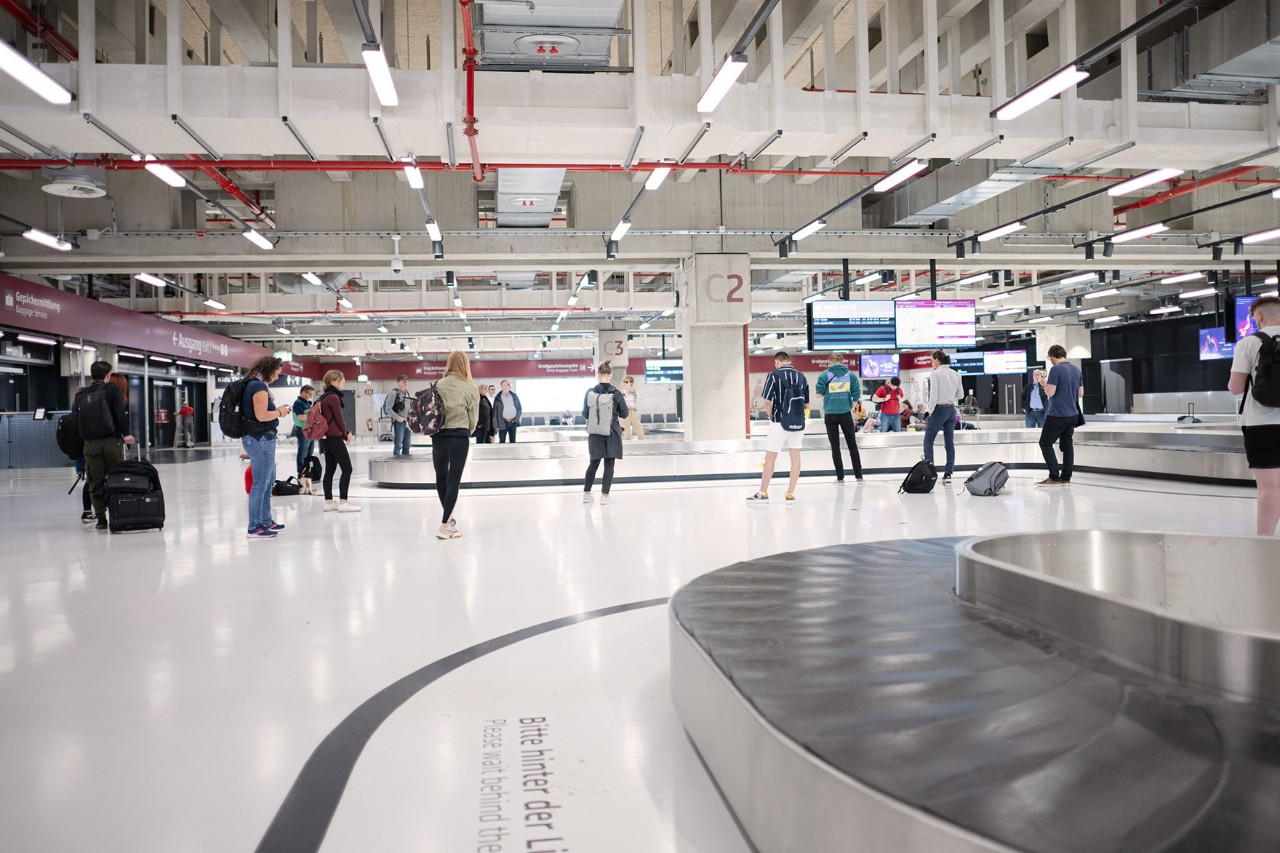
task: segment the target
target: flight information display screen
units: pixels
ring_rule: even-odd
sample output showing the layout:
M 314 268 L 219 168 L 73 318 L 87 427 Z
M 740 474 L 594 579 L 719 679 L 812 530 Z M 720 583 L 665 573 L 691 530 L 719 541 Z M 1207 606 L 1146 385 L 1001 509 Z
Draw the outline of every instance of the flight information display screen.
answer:
M 670 384 L 683 382 L 683 360 L 646 359 L 645 364 L 645 384 Z
M 1022 374 L 1027 372 L 1027 352 L 1023 349 L 1013 351 L 988 351 L 983 353 L 984 359 L 984 373 L 989 375 L 1006 374 Z
M 952 359 L 949 366 L 959 374 L 965 376 L 973 376 L 985 374 L 984 352 L 960 352 L 952 355 Z
M 930 348 L 971 347 L 975 345 L 976 329 L 975 301 L 971 300 L 897 300 L 895 313 L 897 346 L 904 348 L 920 347 Z
M 893 300 L 820 300 L 807 305 L 809 349 L 817 351 L 841 351 L 875 349 L 890 349 L 895 347 L 895 310 Z

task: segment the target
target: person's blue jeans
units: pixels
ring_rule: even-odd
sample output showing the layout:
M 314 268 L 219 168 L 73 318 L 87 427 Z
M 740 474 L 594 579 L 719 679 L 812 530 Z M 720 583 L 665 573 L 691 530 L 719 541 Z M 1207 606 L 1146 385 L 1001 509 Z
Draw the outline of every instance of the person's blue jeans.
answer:
M 505 421 L 498 426 L 499 443 L 515 443 L 518 422 L 514 421 Z
M 242 447 L 249 456 L 252 469 L 252 485 L 248 500 L 249 518 L 248 531 L 250 532 L 273 524 L 270 506 L 271 493 L 276 477 L 276 461 L 277 435 L 273 432 L 260 435 L 246 436 L 242 437 Z
M 937 405 L 927 419 L 923 447 L 925 460 L 932 464 L 934 460 L 933 448 L 936 437 L 939 431 L 943 431 L 946 456 L 945 476 L 950 476 L 954 471 L 955 455 L 954 435 L 956 416 L 956 410 L 954 406 Z
M 882 412 L 879 421 L 880 432 L 902 432 L 901 418 L 901 414 L 887 414 Z
M 1025 416 L 1025 426 L 1028 428 L 1043 428 L 1045 423 L 1045 410 L 1028 410 Z
M 409 428 L 407 421 L 399 421 L 393 420 L 393 456 L 405 455 L 406 456 L 410 454 L 410 443 L 412 434 Z
M 294 427 L 293 434 L 298 443 L 297 452 L 297 473 L 300 477 L 309 457 L 313 454 L 315 443 L 314 441 L 306 439 L 300 428 Z

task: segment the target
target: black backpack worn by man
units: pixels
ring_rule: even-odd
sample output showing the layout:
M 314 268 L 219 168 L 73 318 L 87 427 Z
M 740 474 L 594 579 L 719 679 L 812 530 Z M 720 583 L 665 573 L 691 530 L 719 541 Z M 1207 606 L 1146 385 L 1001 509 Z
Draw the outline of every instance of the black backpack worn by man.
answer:
M 133 438 L 129 433 L 128 417 L 123 393 L 117 385 L 106 381 L 113 368 L 109 362 L 97 361 L 92 364 L 90 371 L 92 382 L 76 394 L 72 409 L 77 415 L 80 436 L 84 443 L 83 455 L 98 529 L 107 529 L 107 501 L 101 488 L 107 476 L 124 458 L 124 445 L 133 443 Z

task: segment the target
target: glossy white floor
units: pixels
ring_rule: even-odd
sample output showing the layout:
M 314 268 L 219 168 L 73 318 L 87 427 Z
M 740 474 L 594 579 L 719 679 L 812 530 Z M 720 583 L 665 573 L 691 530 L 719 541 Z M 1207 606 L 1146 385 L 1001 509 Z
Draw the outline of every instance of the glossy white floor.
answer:
M 7 528 L 0 602 L 0 851 L 241 851 L 255 849 L 314 749 L 362 702 L 431 662 L 516 630 L 586 611 L 666 596 L 700 573 L 747 558 L 837 543 L 897 538 L 1089 527 L 1249 533 L 1253 524 L 1253 491 L 1082 475 L 1068 488 L 1036 489 L 1030 472 L 1019 472 L 1008 495 L 993 500 L 954 495 L 898 496 L 897 477 L 843 485 L 802 481 L 796 505 L 747 506 L 751 483 L 619 487 L 610 506 L 584 506 L 576 490 L 465 492 L 457 514 L 465 538 L 443 543 L 431 537 L 439 514 L 434 493 L 380 491 L 361 484 L 369 456 L 385 445 L 356 451 L 357 489 L 364 513 L 324 515 L 319 498 L 276 499 L 277 518 L 289 527 L 276 541 L 247 541 L 242 465 L 233 451 L 217 452 L 212 460 L 161 466 L 170 518 L 164 532 L 109 536 L 82 525 L 67 471 L 0 471 L 0 500 Z M 651 606 L 537 634 L 469 661 L 409 697 L 369 738 L 333 817 L 323 849 L 338 851 L 716 851 L 748 849 L 685 738 L 668 700 L 665 607 Z M 547 749 L 551 775 L 524 782 L 528 749 Z M 520 719 L 542 718 L 528 729 L 522 745 Z

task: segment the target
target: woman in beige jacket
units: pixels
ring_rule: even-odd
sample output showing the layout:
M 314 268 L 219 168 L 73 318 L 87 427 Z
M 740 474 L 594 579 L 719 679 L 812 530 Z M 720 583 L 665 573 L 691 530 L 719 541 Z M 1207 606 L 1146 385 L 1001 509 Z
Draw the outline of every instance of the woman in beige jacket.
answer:
M 467 355 L 460 351 L 453 351 L 448 357 L 445 376 L 434 385 L 443 406 L 443 419 L 438 432 L 432 436 L 432 452 L 437 492 L 442 504 L 442 520 L 436 534 L 438 539 L 455 539 L 461 536 L 453 514 L 470 446 L 469 438 L 476 428 L 478 417 L 479 395 L 472 378 Z

